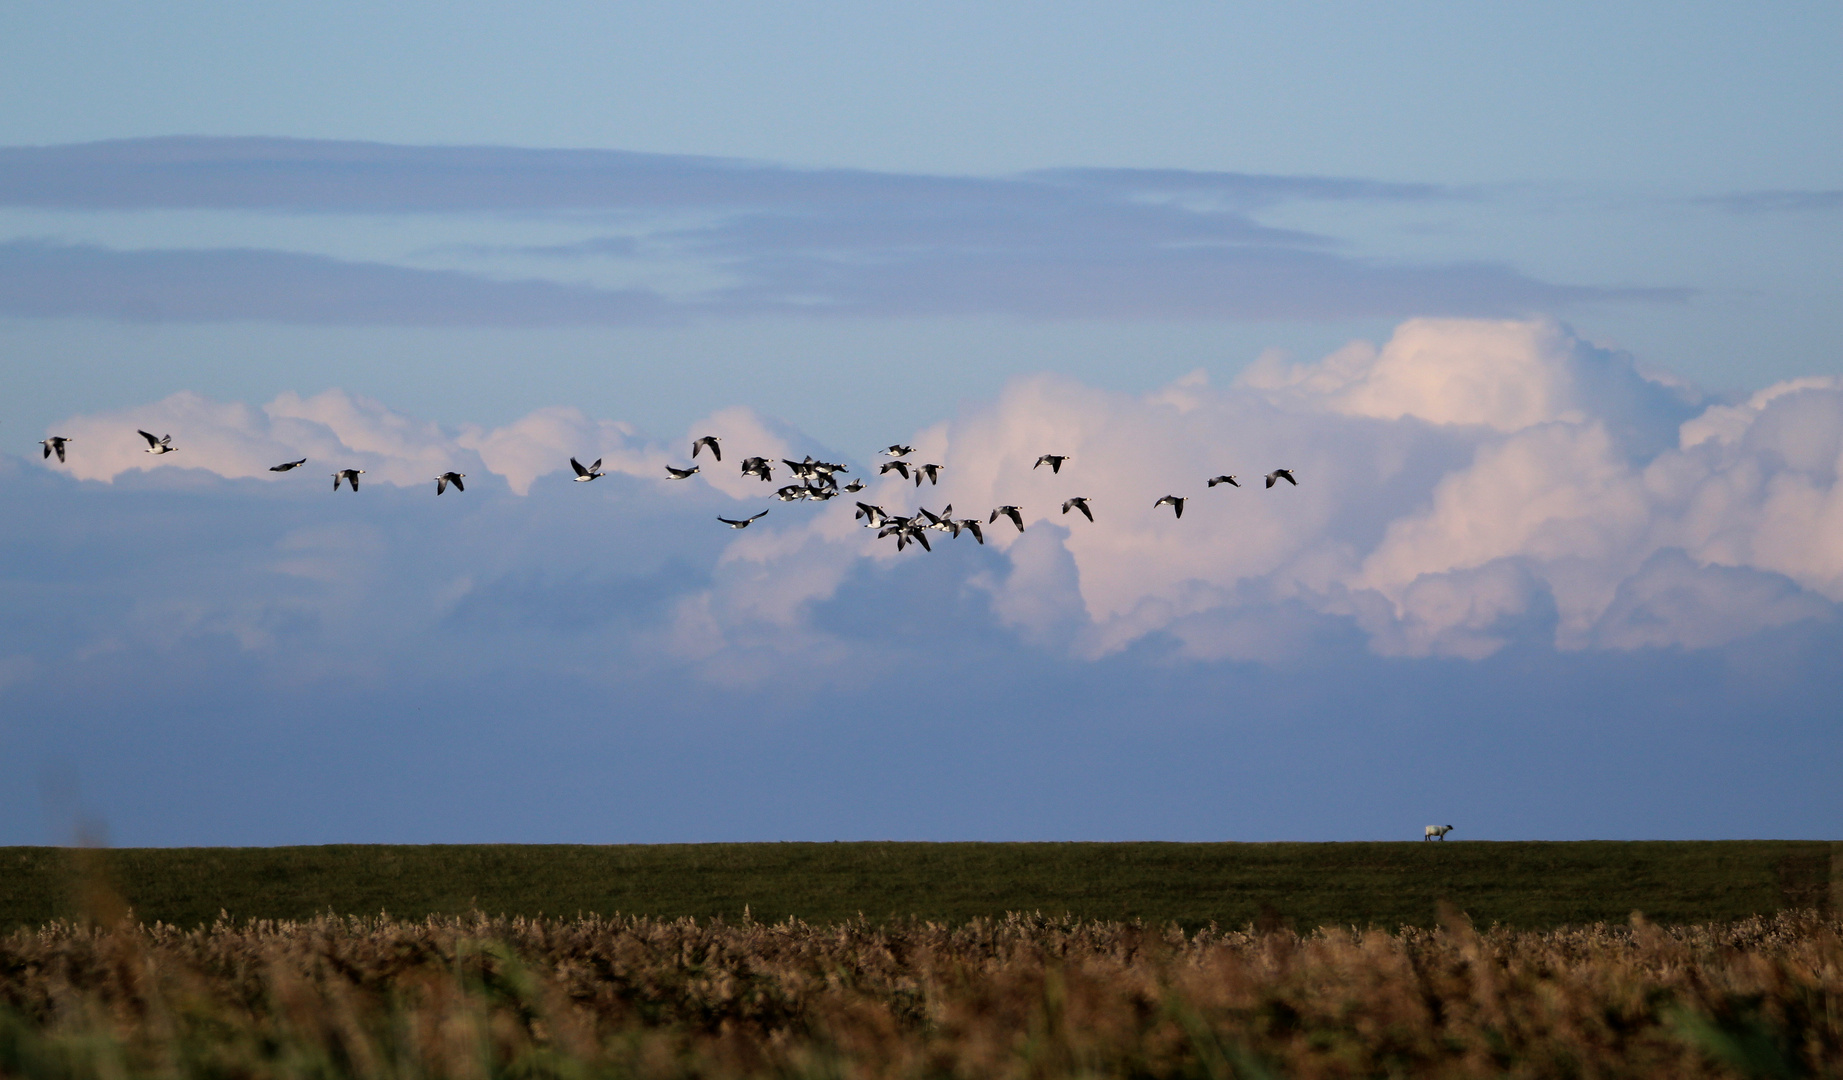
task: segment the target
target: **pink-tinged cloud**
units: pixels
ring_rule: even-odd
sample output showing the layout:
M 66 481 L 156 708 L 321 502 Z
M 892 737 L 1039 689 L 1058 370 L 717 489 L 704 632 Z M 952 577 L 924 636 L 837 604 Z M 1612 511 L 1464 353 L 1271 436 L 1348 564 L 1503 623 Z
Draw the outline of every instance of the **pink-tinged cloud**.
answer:
M 912 460 L 942 465 L 938 486 L 878 475 L 872 448 L 848 462 L 866 491 L 823 504 L 771 501 L 773 485 L 740 476 L 742 458 L 805 456 L 802 436 L 744 408 L 724 408 L 695 423 L 675 446 L 646 441 L 628 425 L 561 408 L 540 411 L 502 428 L 450 430 L 335 391 L 253 407 L 180 394 L 141 409 L 73 419 L 60 433 L 78 436 L 66 471 L 95 480 L 169 463 L 247 478 L 290 456 L 349 462 L 392 484 L 420 484 L 445 467 L 499 474 L 521 495 L 573 455 L 649 479 L 673 515 L 648 527 L 714 537 L 713 505 L 771 509 L 769 517 L 731 536 L 707 579 L 675 598 L 651 633 L 655 656 L 694 661 L 719 681 L 766 679 L 795 664 L 803 681 L 840 677 L 868 660 L 864 645 L 824 629 L 814 612 L 848 598 L 856 575 L 902 574 L 919 559 L 950 568 L 959 594 L 983 597 L 993 619 L 1038 649 L 1097 659 L 1154 638 L 1193 658 L 1281 661 L 1328 633 L 1359 631 L 1379 655 L 1481 658 L 1533 635 L 1560 649 L 1708 648 L 1800 620 L 1833 618 L 1843 598 L 1843 389 L 1833 380 L 1799 380 L 1764 390 L 1741 404 L 1712 404 L 1549 321 L 1413 320 L 1380 347 L 1357 343 L 1313 364 L 1263 363 L 1226 388 L 1194 375 L 1144 395 L 1113 393 L 1049 374 L 1016 380 L 992 400 L 911 435 Z M 931 533 L 936 551 L 897 551 L 852 518 L 858 500 L 906 515 L 920 507 L 982 522 L 987 545 Z M 664 462 L 688 463 L 692 437 L 720 437 L 725 455 L 688 482 L 663 479 Z M 183 452 L 160 460 L 141 453 L 134 427 L 173 433 Z M 1021 506 L 1026 532 L 986 518 L 1004 504 Z M 1095 520 L 1060 510 L 1071 496 L 1087 497 Z M 1168 493 L 1187 500 L 1182 518 L 1154 502 Z M 1284 467 L 1299 481 L 1265 487 L 1264 475 Z M 1060 472 L 1033 465 L 1042 454 L 1067 455 Z M 1227 473 L 1242 484 L 1206 487 L 1207 478 Z
M 591 419 L 575 408 L 544 408 L 500 428 L 463 427 L 455 430 L 393 410 L 374 399 L 330 389 L 307 398 L 289 391 L 263 406 L 215 401 L 185 390 L 148 405 L 70 418 L 53 427 L 75 440 L 65 462 L 46 461 L 80 479 L 111 481 L 125 472 L 160 468 L 204 470 L 228 478 L 298 481 L 302 474 L 326 474 L 345 468 L 364 468 L 364 482 L 416 487 L 451 469 L 478 476 L 497 474 L 518 494 L 526 494 L 538 476 L 568 471 L 571 455 L 590 463 L 600 457 L 605 472 L 662 477 L 665 448 L 641 440 L 630 424 Z M 138 430 L 173 436 L 174 453 L 152 456 Z M 298 471 L 275 474 L 273 465 L 307 458 Z

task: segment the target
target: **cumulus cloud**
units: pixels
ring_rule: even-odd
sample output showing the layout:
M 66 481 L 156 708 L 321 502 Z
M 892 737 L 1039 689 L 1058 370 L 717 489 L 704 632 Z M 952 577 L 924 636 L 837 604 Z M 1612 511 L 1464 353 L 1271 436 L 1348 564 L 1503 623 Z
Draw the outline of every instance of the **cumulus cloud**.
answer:
M 919 486 L 847 458 L 869 485 L 859 499 L 901 514 L 923 507 L 983 521 L 997 504 L 1021 505 L 1027 531 L 987 523 L 985 547 L 940 536 L 936 552 L 896 551 L 853 520 L 853 497 L 822 504 L 771 502 L 772 486 L 739 476 L 741 457 L 832 456 L 795 431 L 739 406 L 712 412 L 669 447 L 621 422 L 544 409 L 498 429 L 449 429 L 337 391 L 249 406 L 181 393 L 143 408 L 72 419 L 57 432 L 77 437 L 65 473 L 107 481 L 134 470 L 192 468 L 231 478 L 274 479 L 267 466 L 292 457 L 369 469 L 368 478 L 413 488 L 448 467 L 503 477 L 512 493 L 546 505 L 574 485 L 538 486 L 572 457 L 594 457 L 656 495 L 648 537 L 667 551 L 691 536 L 711 558 L 650 608 L 654 622 L 632 640 L 657 662 L 691 663 L 721 682 L 779 679 L 792 664 L 806 681 L 841 677 L 875 649 L 816 614 L 852 600 L 877 577 L 933 573 L 1028 648 L 1093 660 L 1142 646 L 1193 659 L 1283 662 L 1328 637 L 1356 633 L 1380 656 L 1482 659 L 1518 641 L 1567 650 L 1705 649 L 1801 621 L 1830 619 L 1843 599 L 1843 389 L 1832 379 L 1794 380 L 1728 405 L 1642 372 L 1628 356 L 1591 345 L 1553 321 L 1412 320 L 1379 346 L 1357 343 L 1313 364 L 1260 363 L 1229 387 L 1196 375 L 1138 396 L 1047 375 L 1015 380 L 996 398 L 912 435 L 913 459 L 942 464 L 940 484 Z M 481 611 L 482 597 L 531 593 L 490 536 L 477 540 L 486 569 L 462 567 L 428 591 L 430 612 Z M 274 565 L 304 582 L 334 577 L 324 535 L 307 532 Z M 686 461 L 691 437 L 717 434 L 725 452 L 688 483 L 663 480 L 663 463 Z M 710 519 L 738 505 L 772 513 L 743 533 L 718 529 Z M 182 453 L 157 458 L 144 454 L 134 427 L 173 433 Z M 1153 502 L 1165 493 L 1189 499 L 1182 520 Z M 1090 499 L 1095 521 L 1060 510 L 1076 494 Z M 1068 455 L 1060 474 L 1032 465 L 1044 453 Z M 1300 480 L 1265 488 L 1262 476 L 1284 466 Z M 1204 487 L 1217 473 L 1237 473 L 1243 486 Z
M 1029 638 L 1101 657 L 1153 636 L 1173 640 L 1183 655 L 1270 659 L 1340 621 L 1360 628 L 1383 655 L 1482 658 L 1519 639 L 1568 648 L 1706 647 L 1794 621 L 1825 616 L 1841 594 L 1843 520 L 1836 484 L 1843 396 L 1823 379 L 1770 388 L 1741 406 L 1712 404 L 1681 384 L 1644 375 L 1629 357 L 1593 346 L 1552 321 L 1414 320 L 1380 347 L 1358 343 L 1314 365 L 1260 364 L 1234 386 L 1215 389 L 1197 375 L 1145 396 L 1112 393 L 1050 376 L 1015 381 L 996 401 L 917 435 L 918 454 L 947 465 L 938 490 L 884 481 L 869 498 L 893 509 L 1022 505 L 1031 533 L 993 527 L 989 543 L 1011 555 L 1009 574 L 980 579 L 997 618 Z M 1061 501 L 1078 493 L 1091 499 L 1096 522 L 1062 515 Z M 1152 503 L 1167 492 L 1190 499 L 1182 521 Z M 1206 489 L 1201 481 L 1217 472 L 1238 472 L 1246 487 Z M 1261 487 L 1262 474 L 1291 467 L 1301 486 Z M 1070 455 L 1060 475 L 1030 465 L 1046 452 Z M 848 519 L 839 507 L 805 528 L 833 532 Z M 885 560 L 898 555 L 863 543 L 859 550 Z
M 1403 323 L 1381 349 L 1358 341 L 1316 363 L 1288 365 L 1270 355 L 1259 359 L 1239 380 L 1245 387 L 1292 394 L 1300 403 L 1352 415 L 1391 419 L 1411 417 L 1439 424 L 1482 425 L 1511 433 L 1549 420 L 1578 424 L 1591 416 L 1635 440 L 1638 453 L 1650 452 L 1677 441 L 1677 429 L 1701 402 L 1682 385 L 1642 376 L 1629 359 L 1576 338 L 1562 325 L 1550 319 L 1499 321 L 1422 318 Z
M 300 473 L 276 474 L 271 466 L 305 457 L 309 473 L 359 467 L 366 472 L 364 482 L 416 487 L 451 469 L 476 477 L 502 476 L 515 493 L 525 495 L 539 476 L 569 470 L 568 458 L 602 459 L 604 471 L 659 478 L 669 457 L 663 447 L 640 437 L 630 423 L 592 419 L 570 406 L 541 409 L 498 429 L 465 426 L 453 432 L 434 422 L 411 417 L 370 398 L 330 389 L 309 398 L 286 392 L 264 406 L 218 402 L 186 390 L 149 405 L 68 418 L 53 428 L 73 440 L 64 463 L 50 458 L 44 463 L 84 480 L 112 481 L 125 472 L 159 469 L 200 469 L 227 478 L 251 478 L 298 483 Z M 139 430 L 173 436 L 174 454 L 150 455 Z
M 593 419 L 574 407 L 555 407 L 538 410 L 506 426 L 489 430 L 469 426 L 455 440 L 456 444 L 477 452 L 485 469 L 505 477 L 514 492 L 525 496 L 536 478 L 565 469 L 570 458 L 578 458 L 588 468 L 600 460 L 603 471 L 650 477 L 660 476 L 668 456 L 662 447 L 645 442 L 630 423 Z

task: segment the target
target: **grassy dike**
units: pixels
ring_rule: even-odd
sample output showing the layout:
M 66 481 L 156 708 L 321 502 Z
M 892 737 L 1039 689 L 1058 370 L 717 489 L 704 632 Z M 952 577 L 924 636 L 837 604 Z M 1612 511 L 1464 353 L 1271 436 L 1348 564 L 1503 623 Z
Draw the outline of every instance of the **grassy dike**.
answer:
M 497 915 L 630 914 L 739 920 L 746 905 L 757 920 L 925 919 L 952 923 L 1011 911 L 1208 926 L 1434 925 L 1442 901 L 1470 915 L 1477 925 L 1532 929 L 1626 919 L 1636 909 L 1660 924 L 1723 921 L 1794 908 L 1830 910 L 1843 903 L 1843 845 L 1805 841 L 1705 842 L 1183 843 L 797 843 L 650 845 L 334 845 L 307 847 L 77 850 L 41 847 L 0 848 L 0 932 L 88 912 L 108 915 L 128 905 L 141 920 L 188 926 L 212 922 L 223 909 L 235 919 L 300 919 L 327 912 L 418 918 L 478 910 Z

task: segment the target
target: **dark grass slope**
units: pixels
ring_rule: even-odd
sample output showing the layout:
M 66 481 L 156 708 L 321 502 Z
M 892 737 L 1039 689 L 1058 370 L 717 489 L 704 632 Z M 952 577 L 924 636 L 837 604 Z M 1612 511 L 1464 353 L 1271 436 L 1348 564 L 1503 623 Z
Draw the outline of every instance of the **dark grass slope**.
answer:
M 1012 911 L 1232 927 L 1280 922 L 1301 930 L 1322 925 L 1432 925 L 1444 900 L 1477 922 L 1530 929 L 1625 919 L 1635 910 L 1667 924 L 1728 920 L 1796 907 L 1829 910 L 1842 897 L 1836 844 L 1792 841 L 1715 842 L 1179 843 L 810 843 L 589 846 L 571 845 L 340 845 L 280 848 L 129 849 L 89 852 L 57 848 L 0 848 L 0 930 L 128 905 L 140 919 L 189 926 L 213 921 L 222 909 L 238 920 L 383 913 L 409 918 L 479 909 L 491 914 L 571 916 L 582 913 L 740 918 L 746 905 L 758 921 L 923 918 L 951 922 Z

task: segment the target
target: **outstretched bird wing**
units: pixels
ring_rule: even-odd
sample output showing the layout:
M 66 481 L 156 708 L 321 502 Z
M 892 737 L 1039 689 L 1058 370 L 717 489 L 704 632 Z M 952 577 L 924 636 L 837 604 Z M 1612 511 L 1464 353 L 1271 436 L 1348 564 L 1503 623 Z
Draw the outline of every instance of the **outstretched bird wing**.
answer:
M 570 464 L 578 477 L 585 477 L 589 475 L 590 470 L 581 465 L 579 461 L 573 457 L 570 457 Z
M 150 448 L 160 446 L 161 440 L 145 430 L 138 430 L 139 434 L 148 442 Z

